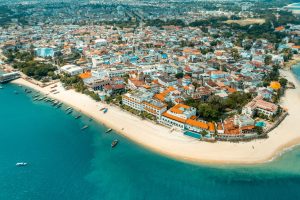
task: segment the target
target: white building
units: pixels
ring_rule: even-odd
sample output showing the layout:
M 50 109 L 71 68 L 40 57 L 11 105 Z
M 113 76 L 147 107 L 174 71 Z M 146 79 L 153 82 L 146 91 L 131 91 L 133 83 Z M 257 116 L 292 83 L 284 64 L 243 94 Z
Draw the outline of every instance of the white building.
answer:
M 95 46 L 99 47 L 104 46 L 108 45 L 107 44 L 107 40 L 105 39 L 96 39 L 95 42 Z
M 181 129 L 184 129 L 185 125 L 187 119 L 191 118 L 192 116 L 196 116 L 196 108 L 191 107 L 183 104 L 178 104 L 176 105 L 164 113 L 162 115 L 160 120 L 158 121 L 162 124 L 171 127 L 177 127 Z
M 252 117 L 257 113 L 258 114 L 262 114 L 268 117 L 269 118 L 276 114 L 278 110 L 278 106 L 275 104 L 265 101 L 264 101 L 262 96 L 258 96 L 255 98 L 245 106 L 244 107 L 242 110 L 242 114 Z
M 153 97 L 153 93 L 137 91 L 138 92 L 132 93 L 127 93 L 122 96 L 122 101 L 123 105 L 125 105 L 134 109 L 138 111 L 142 111 L 144 110 L 144 106 L 143 102 L 147 100 L 149 100 Z
M 61 72 L 68 74 L 72 76 L 81 74 L 82 72 L 83 74 L 83 68 L 79 67 L 80 66 L 73 65 L 69 64 L 71 65 L 65 65 L 62 67 L 60 69 Z

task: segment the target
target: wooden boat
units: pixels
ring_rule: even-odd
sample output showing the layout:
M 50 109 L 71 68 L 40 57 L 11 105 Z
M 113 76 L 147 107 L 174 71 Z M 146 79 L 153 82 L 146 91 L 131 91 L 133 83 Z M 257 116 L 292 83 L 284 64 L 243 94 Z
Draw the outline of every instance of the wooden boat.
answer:
M 81 130 L 84 130 L 88 128 L 90 126 L 86 125 L 82 127 Z
M 118 144 L 118 140 L 116 138 L 111 144 L 111 148 L 117 147 L 115 146 Z
M 66 111 L 70 110 L 71 109 L 73 108 L 69 107 L 65 109 L 67 110 Z
M 112 131 L 111 127 L 110 129 L 108 129 L 107 128 L 106 133 L 108 133 Z

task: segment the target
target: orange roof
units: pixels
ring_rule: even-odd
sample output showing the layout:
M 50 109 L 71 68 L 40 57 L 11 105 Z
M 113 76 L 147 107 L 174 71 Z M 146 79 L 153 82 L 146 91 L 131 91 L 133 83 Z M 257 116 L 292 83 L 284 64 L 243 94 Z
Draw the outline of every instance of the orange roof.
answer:
M 164 91 L 161 93 L 155 95 L 154 97 L 162 101 L 164 101 L 166 96 L 172 91 L 173 91 L 176 89 L 172 86 L 169 87 Z
M 144 85 L 142 86 L 146 89 L 150 89 L 152 87 L 148 85 Z
M 86 72 L 81 74 L 78 76 L 82 79 L 84 79 L 91 78 L 92 74 L 91 76 L 91 72 Z
M 203 122 L 190 119 L 188 119 L 187 118 L 186 123 L 189 125 L 203 129 L 207 129 L 208 131 L 209 127 L 208 124 L 207 124 Z
M 292 48 L 296 49 L 300 49 L 300 46 L 298 45 L 294 45 L 296 46 L 292 46 Z
M 170 86 L 167 88 L 167 92 L 168 90 L 170 92 L 175 90 L 176 89 L 172 86 Z
M 215 132 L 215 127 L 214 123 L 210 122 L 208 123 L 209 129 L 209 131 L 213 132 L 214 130 Z
M 185 109 L 189 109 L 191 107 L 183 104 L 178 104 L 174 106 L 170 109 L 171 112 L 179 114 L 182 114 Z
M 164 101 L 165 100 L 165 96 L 162 94 L 155 94 L 155 96 L 154 97 L 162 101 Z
M 194 119 L 193 120 L 198 118 L 195 116 L 191 116 L 190 119 Z
M 156 79 L 152 81 L 152 83 L 157 84 L 158 84 L 158 80 Z
M 172 115 L 167 113 L 166 111 L 165 113 L 161 114 L 166 117 L 174 120 L 182 123 L 185 123 L 186 120 Z
M 276 81 L 272 81 L 270 84 L 270 87 L 275 90 L 279 90 L 281 88 L 281 84 L 280 83 Z
M 284 26 L 280 26 L 274 29 L 277 31 L 281 31 L 285 29 Z
M 230 93 L 233 93 L 237 91 L 236 89 L 229 87 L 227 87 L 227 91 Z
M 189 90 L 189 87 L 187 86 L 182 87 L 185 89 L 183 90 Z

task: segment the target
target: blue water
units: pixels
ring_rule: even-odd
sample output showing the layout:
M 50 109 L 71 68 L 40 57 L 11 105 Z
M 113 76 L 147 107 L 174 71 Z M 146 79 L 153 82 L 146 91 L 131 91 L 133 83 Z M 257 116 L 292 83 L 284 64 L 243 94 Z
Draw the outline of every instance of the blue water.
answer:
M 198 139 L 202 138 L 202 135 L 198 134 L 200 133 L 196 133 L 189 131 L 185 131 L 184 134 L 191 137 Z
M 151 152 L 112 132 L 108 134 L 104 133 L 106 128 L 85 117 L 77 120 L 73 117 L 78 114 L 66 115 L 64 109 L 56 109 L 46 103 L 32 101 L 31 95 L 25 94 L 24 89 L 8 83 L 0 92 L 0 124 L 1 128 L 0 135 L 0 200 L 51 200 L 55 199 L 72 200 L 113 200 L 118 199 L 127 200 L 138 199 L 149 200 L 170 199 L 174 200 L 191 199 L 226 199 L 230 200 L 247 199 L 300 199 L 300 147 L 285 154 L 278 159 L 270 163 L 252 166 L 200 165 L 186 163 L 170 159 Z M 116 137 L 120 142 L 116 148 L 112 150 L 109 145 Z M 16 167 L 14 163 L 23 161 L 30 164 L 25 167 Z M 90 125 L 88 129 L 81 132 L 80 128 L 86 124 Z M 295 72 L 300 76 L 300 70 L 295 68 Z M 14 91 L 20 91 L 17 96 Z
M 264 123 L 266 122 L 260 121 L 256 123 L 255 126 L 260 127 L 265 127 L 266 124 Z

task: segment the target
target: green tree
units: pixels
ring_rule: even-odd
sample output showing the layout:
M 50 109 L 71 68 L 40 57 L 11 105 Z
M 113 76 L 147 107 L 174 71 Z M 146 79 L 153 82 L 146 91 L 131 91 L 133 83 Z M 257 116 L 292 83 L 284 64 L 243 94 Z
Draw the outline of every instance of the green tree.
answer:
M 266 55 L 264 61 L 265 65 L 270 65 L 272 62 L 272 56 L 270 55 Z
M 180 73 L 178 73 L 174 76 L 178 79 L 184 78 L 183 77 L 184 75 L 181 71 Z

